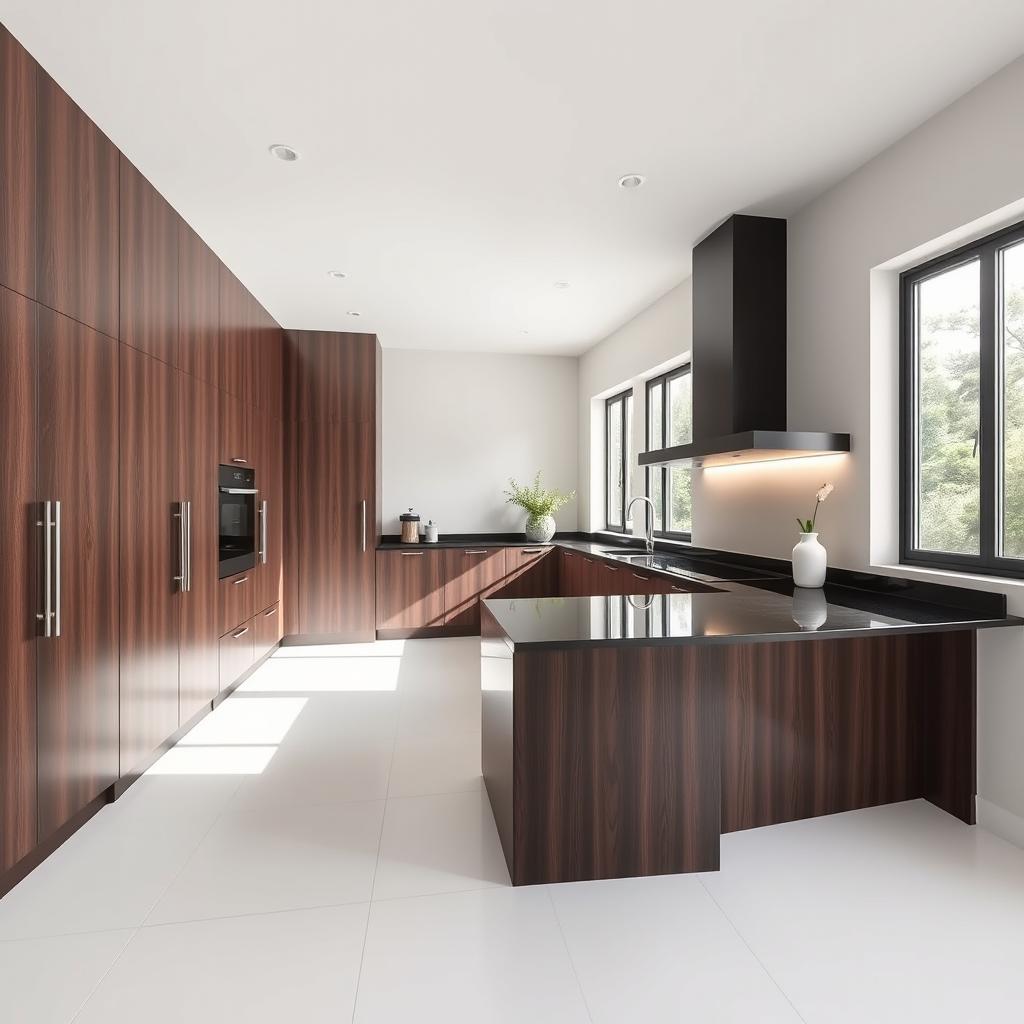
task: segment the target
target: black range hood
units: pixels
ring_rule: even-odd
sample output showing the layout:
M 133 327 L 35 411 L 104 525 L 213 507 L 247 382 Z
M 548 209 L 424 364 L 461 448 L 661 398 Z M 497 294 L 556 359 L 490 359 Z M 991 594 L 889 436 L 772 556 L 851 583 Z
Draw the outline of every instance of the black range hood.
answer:
M 693 442 L 639 454 L 640 466 L 679 465 L 705 467 L 843 453 L 851 450 L 849 433 L 787 431 L 786 276 L 786 221 L 782 219 L 734 214 L 696 246 L 693 253 L 693 382 Z

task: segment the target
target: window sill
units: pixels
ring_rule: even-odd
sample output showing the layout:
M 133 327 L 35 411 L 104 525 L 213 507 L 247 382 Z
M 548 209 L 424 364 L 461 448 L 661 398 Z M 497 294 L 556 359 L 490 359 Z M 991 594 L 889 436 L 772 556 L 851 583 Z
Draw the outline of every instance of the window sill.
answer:
M 1011 577 L 985 575 L 978 573 L 938 569 L 900 564 L 881 564 L 870 564 L 869 570 L 880 572 L 893 576 L 902 577 L 928 582 L 967 587 L 969 589 L 1005 589 L 1024 594 L 1024 579 L 1015 579 Z

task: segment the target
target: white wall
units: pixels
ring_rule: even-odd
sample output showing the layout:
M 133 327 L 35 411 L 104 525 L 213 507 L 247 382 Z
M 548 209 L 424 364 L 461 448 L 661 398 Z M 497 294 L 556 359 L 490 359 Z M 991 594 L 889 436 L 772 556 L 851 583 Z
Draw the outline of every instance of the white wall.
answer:
M 789 426 L 793 429 L 849 431 L 854 450 L 847 456 L 710 470 L 694 473 L 694 543 L 787 558 L 794 541 L 795 516 L 809 513 L 814 489 L 827 478 L 838 488 L 818 518 L 832 565 L 863 569 L 895 561 L 897 350 L 895 283 L 899 270 L 1003 224 L 1024 218 L 1024 151 L 1019 127 L 1024 123 L 1024 58 L 1016 61 L 811 203 L 789 219 Z M 1006 629 L 979 633 L 979 821 L 1024 846 L 1024 629 Z M 597 364 L 623 380 L 645 370 L 653 351 L 665 352 L 680 333 L 679 318 L 688 315 L 681 296 L 671 316 L 654 316 L 655 306 L 597 347 Z M 605 378 L 582 373 L 591 355 L 581 361 L 581 475 L 588 462 L 590 397 Z M 953 578 L 947 581 L 1007 593 L 1011 612 L 1024 615 L 1024 582 Z M 918 578 L 937 578 L 936 574 L 899 569 L 891 571 Z M 631 341 L 645 322 L 659 337 L 642 330 L 643 346 Z
M 580 528 L 588 531 L 604 527 L 604 482 L 603 471 L 604 417 L 603 398 L 634 385 L 633 452 L 643 451 L 645 446 L 642 380 L 688 357 L 691 347 L 691 280 L 686 279 L 606 339 L 586 352 L 579 360 L 579 458 Z M 643 494 L 643 477 L 634 457 L 632 494 Z M 637 516 L 637 532 L 642 532 L 644 518 Z
M 382 481 L 384 533 L 399 533 L 398 515 L 413 505 L 422 518 L 436 521 L 442 533 L 522 531 L 525 514 L 505 504 L 502 493 L 512 475 L 521 483 L 530 482 L 540 469 L 544 485 L 568 491 L 577 488 L 577 360 L 573 358 L 384 349 L 383 358 Z M 555 516 L 560 530 L 577 529 L 577 502 L 573 502 Z

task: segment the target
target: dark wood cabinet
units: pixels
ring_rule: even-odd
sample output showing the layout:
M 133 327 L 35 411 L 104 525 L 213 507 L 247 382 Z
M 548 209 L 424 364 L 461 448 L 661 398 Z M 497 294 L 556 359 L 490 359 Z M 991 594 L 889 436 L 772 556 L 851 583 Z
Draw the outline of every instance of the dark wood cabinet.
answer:
M 380 346 L 374 336 L 289 330 L 284 337 L 285 391 L 285 582 L 285 633 L 297 642 L 370 641 L 375 637 L 375 550 L 380 524 Z
M 256 461 L 256 485 L 259 492 L 257 499 L 257 564 L 254 570 L 255 609 L 264 609 L 281 602 L 283 592 L 283 526 L 284 508 L 283 495 L 282 424 L 258 410 L 255 414 L 255 433 L 257 442 Z
M 173 209 L 131 162 L 121 155 L 120 179 L 120 341 L 170 365 L 180 365 L 178 308 L 179 300 L 178 262 L 179 218 Z
M 217 611 L 218 631 L 221 636 L 236 629 L 252 617 L 255 603 L 255 591 L 254 570 L 249 570 L 218 581 L 218 594 Z
M 505 549 L 505 577 L 497 592 L 501 597 L 514 598 L 535 598 L 559 595 L 559 548 L 527 545 L 522 547 L 510 547 Z
M 506 574 L 506 553 L 504 548 L 469 547 L 444 550 L 444 625 L 478 631 L 480 623 L 479 600 L 500 585 Z
M 217 438 L 218 464 L 239 466 L 254 468 L 256 461 L 256 451 L 258 440 L 254 426 L 254 410 L 239 398 L 221 390 L 217 396 L 218 408 Z
M 219 383 L 218 358 L 220 343 L 220 280 L 221 264 L 216 255 L 187 223 L 178 217 L 178 290 L 179 340 L 178 366 L 190 374 L 216 387 Z
M 42 500 L 60 501 L 59 525 L 54 530 L 60 548 L 53 551 L 54 607 L 54 636 L 37 643 L 38 802 L 40 839 L 59 828 L 114 782 L 118 771 L 118 435 L 118 343 L 65 316 L 39 308 L 39 405 L 37 493 Z
M 49 76 L 40 71 L 37 84 L 37 121 L 36 282 L 33 296 L 40 302 L 111 337 L 118 337 L 119 301 L 119 151 Z
M 37 841 L 36 658 L 37 612 L 41 611 L 38 553 L 41 549 L 41 529 L 36 525 L 39 515 L 35 477 L 36 441 L 36 363 L 38 306 L 21 296 L 0 286 L 0 439 L 0 480 L 0 509 L 6 528 L 0 532 L 0 577 L 6 582 L 0 590 L 0 812 L 0 876 L 30 852 Z M 3 41 L 7 33 L 0 30 L 0 55 L 7 59 Z M 4 77 L 10 72 L 5 64 Z
M 379 368 L 377 364 L 379 344 L 375 335 L 308 331 L 286 331 L 288 350 L 288 370 L 286 388 L 286 415 L 291 420 L 375 420 L 377 411 Z
M 224 691 L 236 682 L 252 667 L 255 657 L 255 638 L 254 623 L 251 618 L 220 639 L 220 690 Z
M 189 590 L 180 595 L 179 658 L 179 725 L 185 724 L 219 693 L 218 571 L 219 565 L 216 432 L 217 410 L 217 391 L 211 384 L 179 371 L 177 375 L 179 394 L 177 421 L 178 492 L 189 504 Z
M 254 660 L 259 660 L 266 656 L 280 641 L 282 637 L 282 624 L 279 605 L 276 604 L 259 612 L 253 619 L 254 637 Z
M 37 195 L 37 86 L 40 73 L 37 63 L 0 24 L 0 170 L 0 284 L 23 295 L 34 296 L 36 289 L 36 259 L 38 250 L 36 213 Z
M 378 630 L 400 630 L 413 631 L 443 626 L 445 618 L 445 551 L 417 549 L 408 551 L 398 550 L 378 551 L 376 559 L 377 613 L 376 625 Z
M 218 353 L 218 381 L 220 388 L 250 406 L 255 405 L 258 353 L 255 339 L 258 335 L 258 304 L 233 274 L 222 264 L 220 268 L 219 304 L 220 308 L 220 341 Z
M 182 573 L 177 512 L 184 495 L 179 487 L 176 436 L 179 397 L 177 372 L 167 364 L 122 344 L 121 349 L 121 520 L 121 612 L 120 761 L 122 777 L 144 769 L 163 741 L 176 731 L 179 722 L 178 661 L 180 623 L 179 582 L 174 578 Z
M 283 332 L 266 312 L 260 309 L 261 319 L 257 334 L 258 355 L 256 403 L 262 415 L 274 421 L 281 421 L 283 414 L 284 375 L 284 339 Z

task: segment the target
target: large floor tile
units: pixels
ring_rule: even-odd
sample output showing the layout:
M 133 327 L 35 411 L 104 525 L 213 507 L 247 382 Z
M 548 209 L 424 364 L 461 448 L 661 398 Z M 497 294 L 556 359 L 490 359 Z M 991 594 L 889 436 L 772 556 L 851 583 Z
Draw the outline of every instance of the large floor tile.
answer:
M 279 1024 L 283 1021 L 310 1024 L 338 1024 L 351 1019 L 365 928 L 367 906 L 352 906 L 144 928 L 137 933 L 120 959 L 85 1006 L 76 1024 L 225 1024 Z
M 0 901 L 0 940 L 135 927 L 140 925 L 196 849 L 237 788 L 237 778 L 146 778 L 139 780 L 119 802 L 106 807 Z
M 387 803 L 374 891 L 376 900 L 476 889 L 510 883 L 486 793 L 473 792 L 391 799 Z
M 583 1024 L 589 1018 L 547 894 L 539 888 L 513 890 L 508 888 L 372 904 L 355 1017 L 356 1024 L 492 1024 L 499 1021 L 509 1024 Z
M 359 657 L 271 658 L 238 687 L 239 695 L 266 693 L 292 694 L 363 693 L 397 692 L 403 659 L 398 657 L 376 656 Z
M 608 1024 L 632 1020 L 653 1024 L 683 1020 L 743 1024 L 754 1021 L 764 1024 L 799 1024 L 799 1017 L 708 894 L 696 875 L 677 875 L 550 886 L 549 891 L 593 1021 Z
M 479 721 L 475 729 L 443 731 L 438 734 L 401 730 L 396 740 L 388 793 L 390 797 L 395 797 L 475 791 L 482 788 L 481 761 L 481 743 Z
M 67 1024 L 99 983 L 133 935 L 131 929 L 1 943 L 0 948 L 0 1019 L 11 1024 Z
M 810 820 L 723 837 L 721 872 L 702 876 L 703 882 L 806 1021 L 840 1024 L 868 1021 L 880 1024 L 926 1019 L 930 1024 L 1019 1020 L 1024 972 L 1024 852 L 979 829 L 967 827 L 923 800 Z
M 184 869 L 147 919 L 148 924 L 213 918 L 369 901 L 371 895 L 384 803 L 368 801 L 338 805 L 277 807 L 255 810 L 234 809 L 225 812 L 203 840 Z

